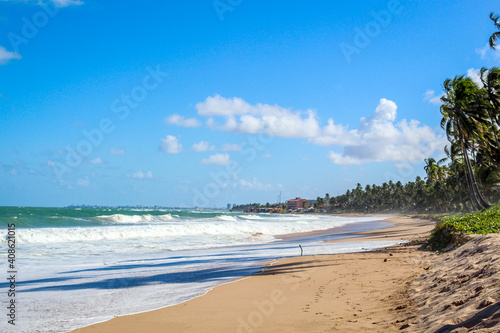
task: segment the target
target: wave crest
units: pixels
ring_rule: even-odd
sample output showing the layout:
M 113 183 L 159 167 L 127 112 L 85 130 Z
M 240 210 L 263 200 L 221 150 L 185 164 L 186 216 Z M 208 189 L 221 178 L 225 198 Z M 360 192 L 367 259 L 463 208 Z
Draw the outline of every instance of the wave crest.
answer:
M 116 214 L 112 214 L 114 215 L 109 215 L 97 216 L 97 218 L 106 220 L 115 223 L 136 223 L 159 222 L 163 222 L 171 220 L 172 218 L 171 214 L 159 215 L 152 215 L 148 214 L 144 215 L 132 215 Z

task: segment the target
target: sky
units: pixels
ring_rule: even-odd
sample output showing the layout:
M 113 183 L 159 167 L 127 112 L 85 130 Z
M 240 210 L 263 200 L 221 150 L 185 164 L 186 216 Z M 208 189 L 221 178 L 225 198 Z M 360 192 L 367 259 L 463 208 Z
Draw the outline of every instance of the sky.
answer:
M 218 0 L 162 1 L 28 0 L 0 0 L 0 206 L 137 205 L 225 207 L 227 203 L 274 202 L 299 197 L 312 199 L 326 194 L 337 195 L 357 186 L 398 180 L 404 183 L 424 176 L 424 158 L 442 158 L 446 140 L 440 126 L 440 99 L 444 79 L 466 74 L 476 80 L 479 68 L 500 66 L 500 52 L 487 48 L 488 37 L 496 30 L 488 17 L 491 10 L 500 13 L 498 1 L 318 1 L 272 1 Z

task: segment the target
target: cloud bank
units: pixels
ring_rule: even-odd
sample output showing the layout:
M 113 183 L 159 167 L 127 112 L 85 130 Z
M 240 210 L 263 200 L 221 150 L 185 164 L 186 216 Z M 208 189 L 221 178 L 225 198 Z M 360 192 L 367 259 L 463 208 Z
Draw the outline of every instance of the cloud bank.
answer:
M 260 133 L 276 137 L 289 138 L 306 138 L 310 144 L 324 146 L 337 146 L 343 148 L 343 152 L 330 151 L 327 156 L 331 162 L 343 165 L 390 161 L 398 163 L 408 163 L 421 161 L 438 151 L 442 150 L 446 142 L 443 136 L 438 136 L 434 130 L 416 120 L 405 120 L 397 121 L 397 106 L 395 102 L 382 98 L 371 117 L 361 117 L 358 129 L 350 129 L 347 125 L 336 124 L 332 118 L 328 119 L 327 125 L 322 126 L 315 111 L 311 110 L 303 111 L 294 111 L 277 105 L 259 104 L 252 105 L 240 98 L 226 98 L 216 95 L 196 104 L 198 115 L 206 118 L 206 125 L 213 130 L 242 134 L 255 134 Z M 438 98 L 433 91 L 427 91 L 425 98 L 436 105 Z

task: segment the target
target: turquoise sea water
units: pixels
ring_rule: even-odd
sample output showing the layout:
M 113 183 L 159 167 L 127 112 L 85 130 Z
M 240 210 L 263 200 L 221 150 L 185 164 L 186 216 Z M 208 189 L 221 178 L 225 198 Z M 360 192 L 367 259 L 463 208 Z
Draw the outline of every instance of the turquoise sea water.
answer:
M 334 230 L 327 236 L 279 240 L 274 236 L 279 235 L 343 227 L 343 233 L 356 229 L 377 228 L 372 222 L 382 217 L 369 217 L 351 218 L 321 215 L 294 215 L 248 214 L 216 211 L 65 208 L 32 208 L 0 207 L 0 275 L 0 281 L 7 281 L 9 268 L 8 247 L 8 225 L 15 225 L 16 326 L 9 325 L 6 316 L 0 323 L 0 332 L 62 332 L 109 319 L 115 316 L 141 312 L 176 304 L 200 295 L 215 286 L 258 271 L 270 260 L 299 255 L 299 243 L 307 255 L 354 252 L 390 245 L 395 242 L 364 242 L 322 243 L 324 238 L 347 237 Z M 10 282 L 0 282 L 0 306 L 6 310 L 10 300 L 7 294 Z
M 165 215 L 171 214 L 178 217 L 187 219 L 204 218 L 213 218 L 217 216 L 226 216 L 239 215 L 235 213 L 216 211 L 178 210 L 152 210 L 93 208 L 58 208 L 36 207 L 0 207 L 0 228 L 5 228 L 8 223 L 16 223 L 17 228 L 36 228 L 59 227 L 84 227 L 109 225 L 115 222 L 111 219 L 101 218 L 107 216 L 111 217 L 121 215 L 130 217 L 128 222 L 133 223 L 136 219 L 134 217 L 142 216 L 145 219 L 150 216 L 153 221 L 155 217 L 160 218 Z M 125 217 L 123 223 L 127 222 Z

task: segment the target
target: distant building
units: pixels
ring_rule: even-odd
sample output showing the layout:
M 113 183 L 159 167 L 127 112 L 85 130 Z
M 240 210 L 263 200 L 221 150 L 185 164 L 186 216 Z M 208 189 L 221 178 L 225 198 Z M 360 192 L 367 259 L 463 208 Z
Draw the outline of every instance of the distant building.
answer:
M 287 209 L 292 210 L 304 209 L 304 205 L 306 205 L 308 204 L 308 200 L 304 199 L 302 199 L 299 197 L 297 197 L 297 198 L 289 200 L 286 201 L 287 207 Z
M 233 207 L 230 206 L 232 205 L 228 203 L 227 206 L 227 210 L 229 210 Z

